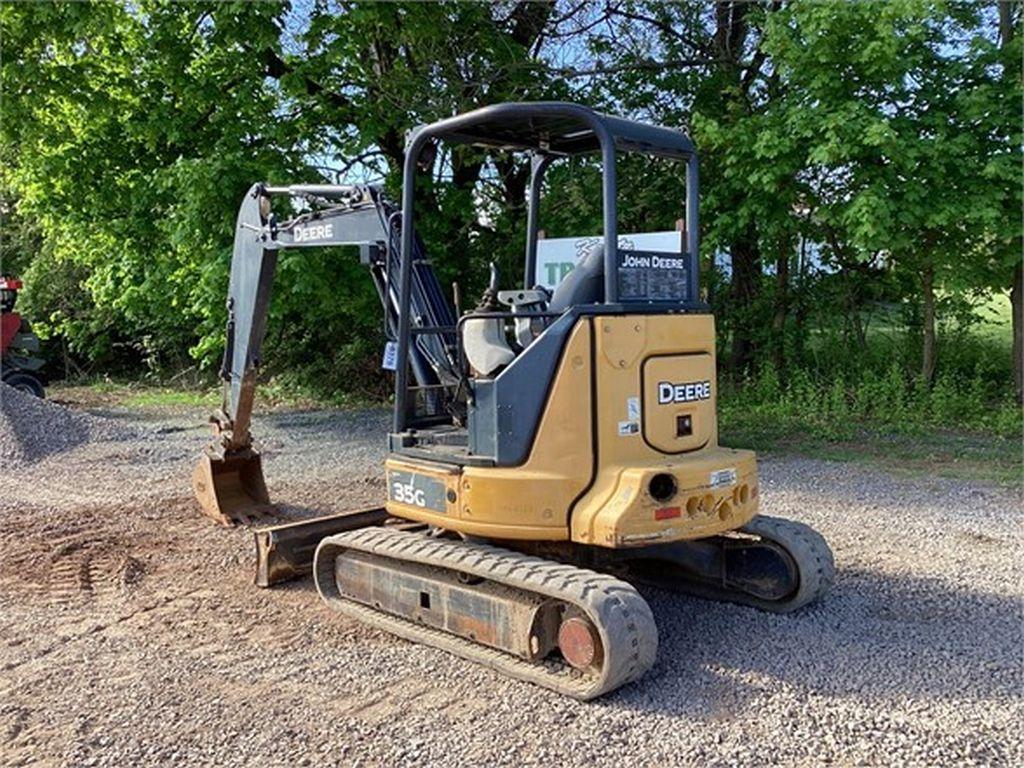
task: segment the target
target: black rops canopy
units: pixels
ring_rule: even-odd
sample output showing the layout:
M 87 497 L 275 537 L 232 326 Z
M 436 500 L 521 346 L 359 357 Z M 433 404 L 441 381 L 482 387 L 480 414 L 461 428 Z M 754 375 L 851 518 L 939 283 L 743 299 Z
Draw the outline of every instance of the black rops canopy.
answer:
M 601 155 L 604 261 L 604 304 L 615 305 L 619 300 L 616 200 L 616 151 L 637 152 L 686 162 L 686 256 L 691 262 L 689 289 L 691 301 L 696 299 L 696 261 L 698 250 L 698 161 L 692 141 L 682 132 L 605 115 L 585 106 L 564 102 L 526 102 L 494 105 L 418 127 L 408 135 L 403 173 L 401 260 L 399 282 L 399 316 L 394 433 L 402 432 L 406 425 L 407 383 L 411 320 L 409 303 L 412 269 L 414 201 L 414 188 L 420 156 L 430 141 L 442 140 L 491 148 L 534 152 L 528 196 L 525 288 L 533 286 L 541 184 L 547 164 L 559 156 L 593 153 Z
M 493 105 L 417 128 L 411 140 L 422 132 L 446 140 L 500 149 L 528 150 L 567 155 L 598 152 L 602 149 L 598 132 L 606 132 L 618 149 L 675 158 L 687 158 L 695 152 L 690 139 L 680 131 L 631 121 L 603 114 L 585 106 L 564 102 L 526 102 Z

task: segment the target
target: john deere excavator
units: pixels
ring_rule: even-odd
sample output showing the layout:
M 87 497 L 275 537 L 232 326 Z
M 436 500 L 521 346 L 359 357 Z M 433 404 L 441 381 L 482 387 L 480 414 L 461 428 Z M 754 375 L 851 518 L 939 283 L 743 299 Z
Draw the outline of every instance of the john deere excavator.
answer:
M 256 531 L 261 585 L 313 570 L 319 594 L 332 610 L 577 698 L 591 699 L 639 678 L 654 664 L 658 643 L 655 619 L 637 583 L 784 614 L 822 597 L 833 581 L 833 557 L 823 538 L 804 524 L 758 515 L 760 491 L 754 453 L 718 445 L 714 318 L 698 297 L 698 165 L 695 147 L 684 133 L 608 116 L 568 102 L 498 104 L 419 128 L 408 137 L 400 210 L 373 188 L 313 185 L 251 187 L 239 211 L 229 290 L 224 405 L 212 418 L 216 435 L 195 471 L 194 488 L 205 512 L 222 523 L 255 521 L 273 510 L 249 427 L 277 255 L 281 249 L 356 244 L 382 298 L 395 377 L 394 413 L 386 460 L 387 500 L 382 508 L 273 526 Z M 414 231 L 414 187 L 422 159 L 440 141 L 468 143 L 489 150 L 531 154 L 524 284 L 502 290 L 495 273 L 479 307 L 456 317 Z M 551 292 L 536 285 L 540 195 L 546 171 L 553 161 L 582 153 L 599 155 L 602 171 L 603 235 Z M 677 252 L 620 249 L 617 234 L 616 156 L 618 152 L 640 152 L 685 163 L 685 225 Z M 279 218 L 271 202 L 280 196 L 301 203 Z

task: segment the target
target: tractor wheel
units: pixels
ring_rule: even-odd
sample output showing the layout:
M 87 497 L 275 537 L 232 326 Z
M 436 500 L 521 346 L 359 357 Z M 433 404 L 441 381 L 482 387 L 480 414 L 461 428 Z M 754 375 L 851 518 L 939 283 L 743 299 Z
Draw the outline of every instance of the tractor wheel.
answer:
M 34 375 L 24 372 L 14 372 L 4 378 L 3 382 L 14 388 L 40 398 L 45 398 L 45 391 L 42 383 Z

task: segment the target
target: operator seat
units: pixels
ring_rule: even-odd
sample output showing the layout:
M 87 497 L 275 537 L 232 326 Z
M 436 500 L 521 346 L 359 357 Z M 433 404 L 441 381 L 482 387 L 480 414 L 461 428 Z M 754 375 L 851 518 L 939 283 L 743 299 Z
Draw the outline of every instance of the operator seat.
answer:
M 604 300 L 604 243 L 598 242 L 590 247 L 579 260 L 573 269 L 554 290 L 546 308 L 548 312 L 561 314 L 573 306 L 599 303 Z M 463 347 L 468 362 L 477 376 L 492 377 L 516 358 L 516 352 L 508 345 L 502 319 L 467 319 L 463 329 Z M 517 334 L 518 340 L 523 348 L 529 346 L 535 333 L 528 321 L 524 321 L 525 325 Z M 551 324 L 555 318 L 551 317 L 541 322 L 543 327 Z M 493 278 L 491 292 L 495 294 Z M 512 296 L 517 292 L 509 291 Z
M 555 287 L 548 305 L 548 312 L 561 314 L 573 306 L 598 303 L 604 301 L 604 247 L 602 241 L 591 246 L 565 278 Z

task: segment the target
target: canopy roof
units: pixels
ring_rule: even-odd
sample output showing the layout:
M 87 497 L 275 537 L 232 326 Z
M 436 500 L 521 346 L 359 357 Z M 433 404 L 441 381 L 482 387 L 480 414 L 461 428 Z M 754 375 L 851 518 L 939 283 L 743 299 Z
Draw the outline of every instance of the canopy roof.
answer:
M 567 102 L 522 102 L 489 106 L 418 128 L 416 134 L 492 148 L 520 150 L 533 150 L 555 154 L 574 154 L 599 152 L 601 148 L 599 133 L 606 131 L 617 147 L 624 150 L 684 159 L 694 153 L 693 142 L 681 131 L 632 121 L 602 114 L 588 107 Z

